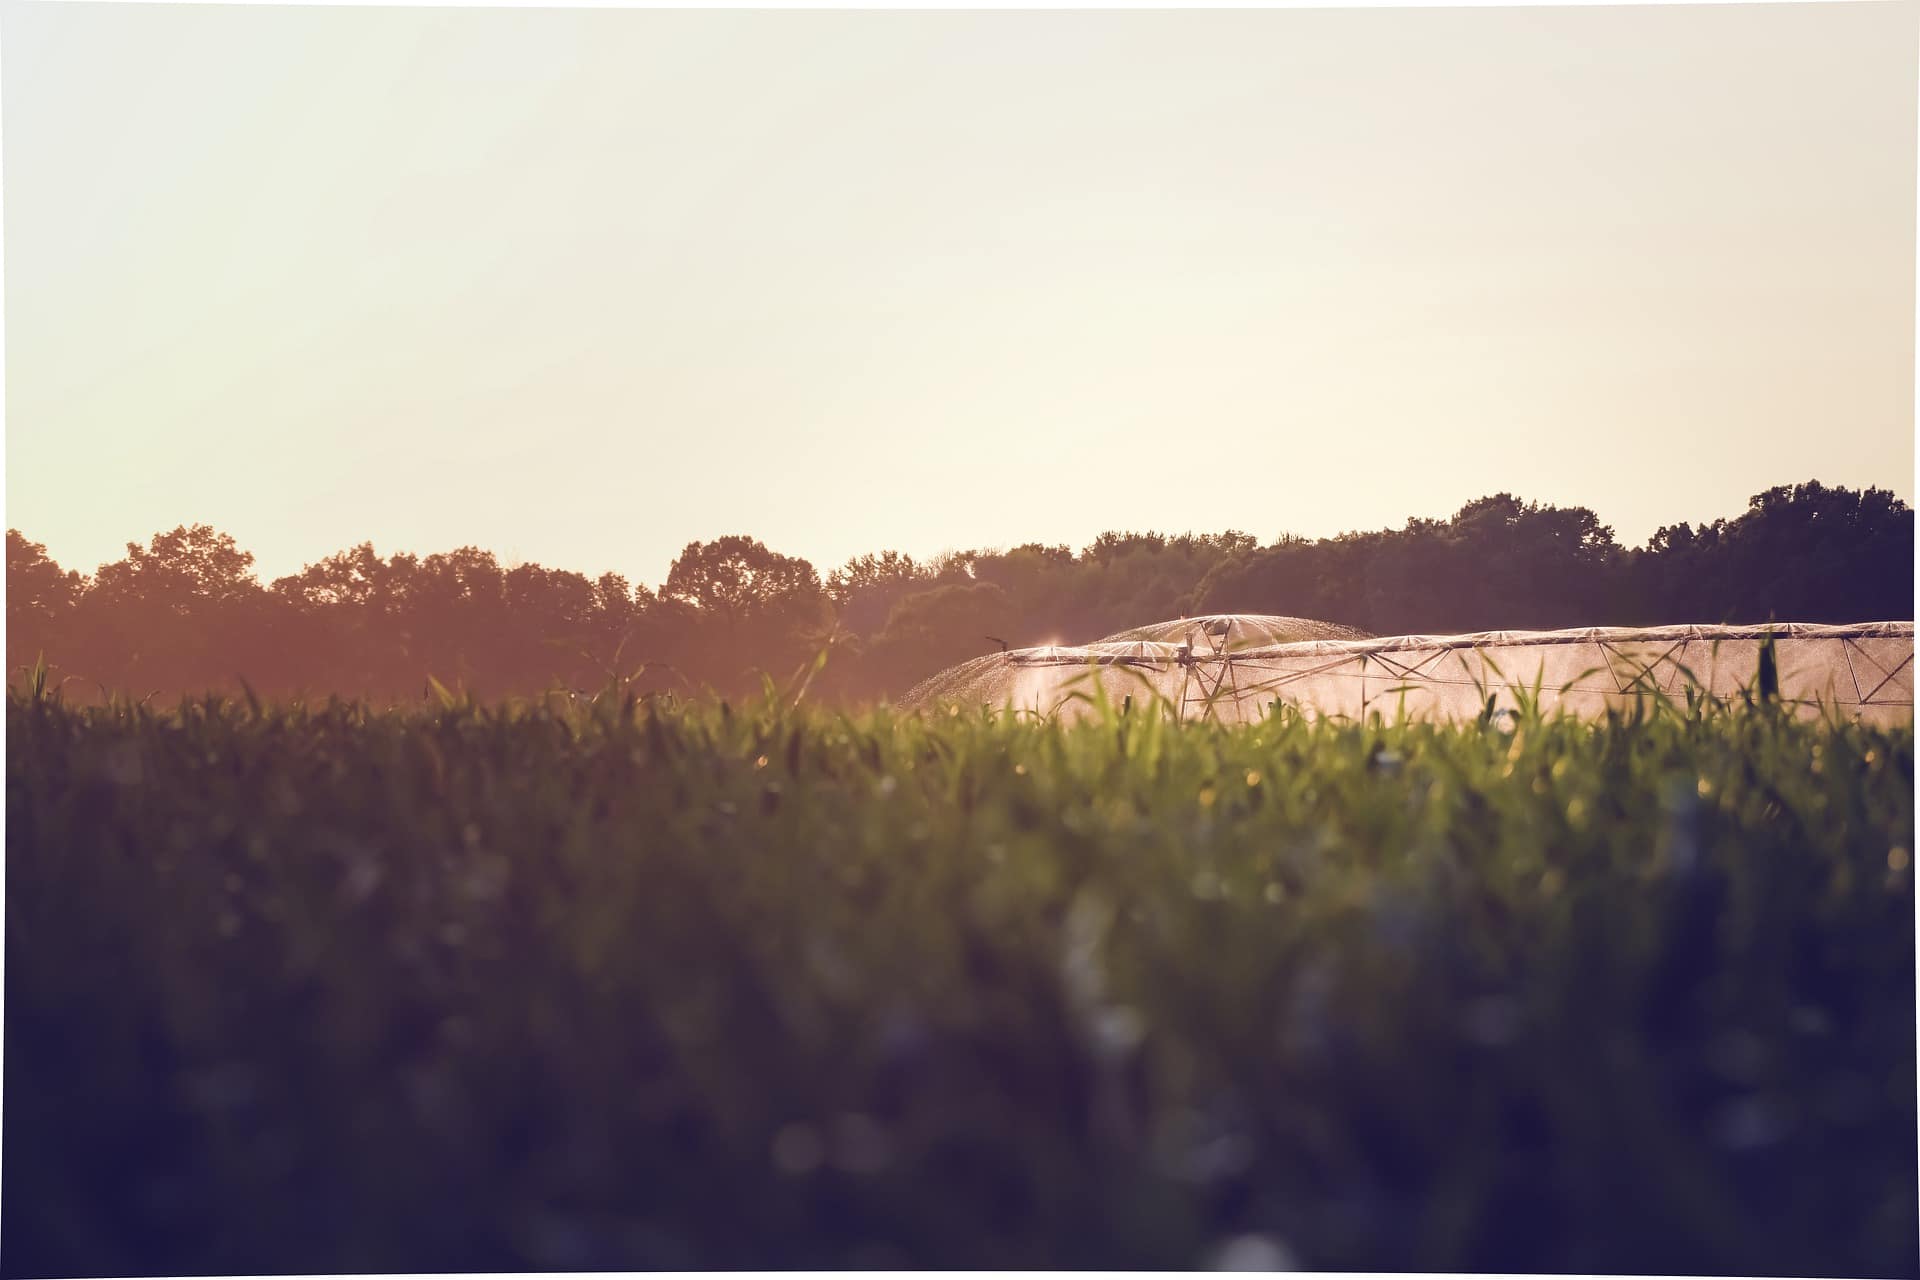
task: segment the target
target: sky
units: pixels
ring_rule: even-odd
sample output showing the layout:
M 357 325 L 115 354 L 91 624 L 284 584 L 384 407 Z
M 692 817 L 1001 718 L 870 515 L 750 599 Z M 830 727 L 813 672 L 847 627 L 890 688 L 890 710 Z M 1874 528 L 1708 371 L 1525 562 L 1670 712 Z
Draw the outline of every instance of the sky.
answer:
M 687 542 L 743 532 L 827 570 L 860 552 L 1088 542 L 1108 529 L 1325 535 L 1442 515 L 1488 492 L 1592 508 L 1630 545 L 1667 523 L 1736 515 L 1761 488 L 1813 478 L 1913 497 L 1916 58 L 1920 4 L 1896 3 L 1674 7 L 1057 12 L 482 10 L 0 3 L 0 168 L 5 200 L 6 521 L 86 572 L 157 531 L 200 521 L 236 536 L 268 580 L 358 542 L 424 554 L 470 544 L 522 561 L 657 584 Z

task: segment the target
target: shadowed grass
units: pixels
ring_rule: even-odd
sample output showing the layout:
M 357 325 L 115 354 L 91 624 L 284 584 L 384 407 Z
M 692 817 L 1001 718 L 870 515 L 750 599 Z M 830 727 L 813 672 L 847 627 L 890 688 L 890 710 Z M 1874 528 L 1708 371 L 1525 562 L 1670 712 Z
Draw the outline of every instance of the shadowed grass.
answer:
M 1524 713 L 1466 726 L 1313 723 L 1289 714 L 1238 729 L 1186 724 L 1095 692 L 1079 726 L 995 713 L 835 715 L 801 706 L 808 671 L 744 708 L 607 697 L 560 706 L 485 706 L 447 695 L 429 711 L 218 701 L 69 709 L 41 687 L 8 702 L 6 1185 L 0 1264 L 9 1274 L 894 1265 L 1183 1267 L 1247 1256 L 1327 1268 L 1909 1274 L 1916 1270 L 1912 730 L 1797 721 L 1762 706 L 1577 721 Z

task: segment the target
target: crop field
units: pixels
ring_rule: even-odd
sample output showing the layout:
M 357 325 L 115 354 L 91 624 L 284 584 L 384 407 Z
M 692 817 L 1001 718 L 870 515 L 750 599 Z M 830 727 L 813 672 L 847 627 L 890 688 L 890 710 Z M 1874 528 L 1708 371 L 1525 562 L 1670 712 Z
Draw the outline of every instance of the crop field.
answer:
M 756 1267 L 1265 1267 L 1779 1274 L 1914 1274 L 1916 1233 L 1913 731 L 1818 722 L 1751 707 L 1447 726 L 1269 721 L 1229 729 L 1104 708 L 1071 727 L 979 711 L 936 716 L 604 699 L 563 709 L 448 704 L 405 710 L 219 702 L 79 709 L 24 691 L 7 705 L 4 1270 L 10 1274 Z

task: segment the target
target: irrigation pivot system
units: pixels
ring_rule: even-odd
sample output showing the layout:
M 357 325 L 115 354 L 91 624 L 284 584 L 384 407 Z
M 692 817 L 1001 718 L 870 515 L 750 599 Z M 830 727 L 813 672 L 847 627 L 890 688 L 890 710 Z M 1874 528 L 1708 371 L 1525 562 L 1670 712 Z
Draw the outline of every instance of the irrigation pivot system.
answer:
M 1828 711 L 1884 723 L 1913 717 L 1913 625 L 1910 621 L 1843 624 L 1691 625 L 1376 637 L 1310 620 L 1249 615 L 1213 615 L 1154 624 L 1083 645 L 1026 648 L 986 655 L 942 672 L 907 693 L 908 706 L 1007 705 L 1049 716 L 1079 714 L 1102 692 L 1110 701 L 1163 701 L 1179 719 L 1242 722 L 1263 718 L 1278 704 L 1315 717 L 1448 719 L 1469 718 L 1537 697 L 1545 709 L 1593 715 L 1639 703 L 1738 699 L 1766 684 L 1785 703 L 1808 712 Z M 1763 653 L 1772 649 L 1772 678 L 1762 682 Z

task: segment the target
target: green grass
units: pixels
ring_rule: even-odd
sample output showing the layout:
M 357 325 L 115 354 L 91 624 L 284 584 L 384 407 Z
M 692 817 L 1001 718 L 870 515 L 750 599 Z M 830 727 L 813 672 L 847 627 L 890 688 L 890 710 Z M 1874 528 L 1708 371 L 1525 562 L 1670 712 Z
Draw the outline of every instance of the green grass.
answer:
M 8 703 L 4 1269 L 11 1274 L 895 1265 L 1184 1267 L 1253 1260 L 1326 1268 L 1908 1274 L 1916 1272 L 1913 733 L 1797 721 L 1762 708 L 1589 724 L 1526 716 L 1514 728 L 1267 723 L 1230 731 L 1107 712 L 1076 728 L 981 714 L 926 718 L 603 702 L 563 713 L 450 705 L 412 712 L 219 704 L 74 710 L 41 692 Z

